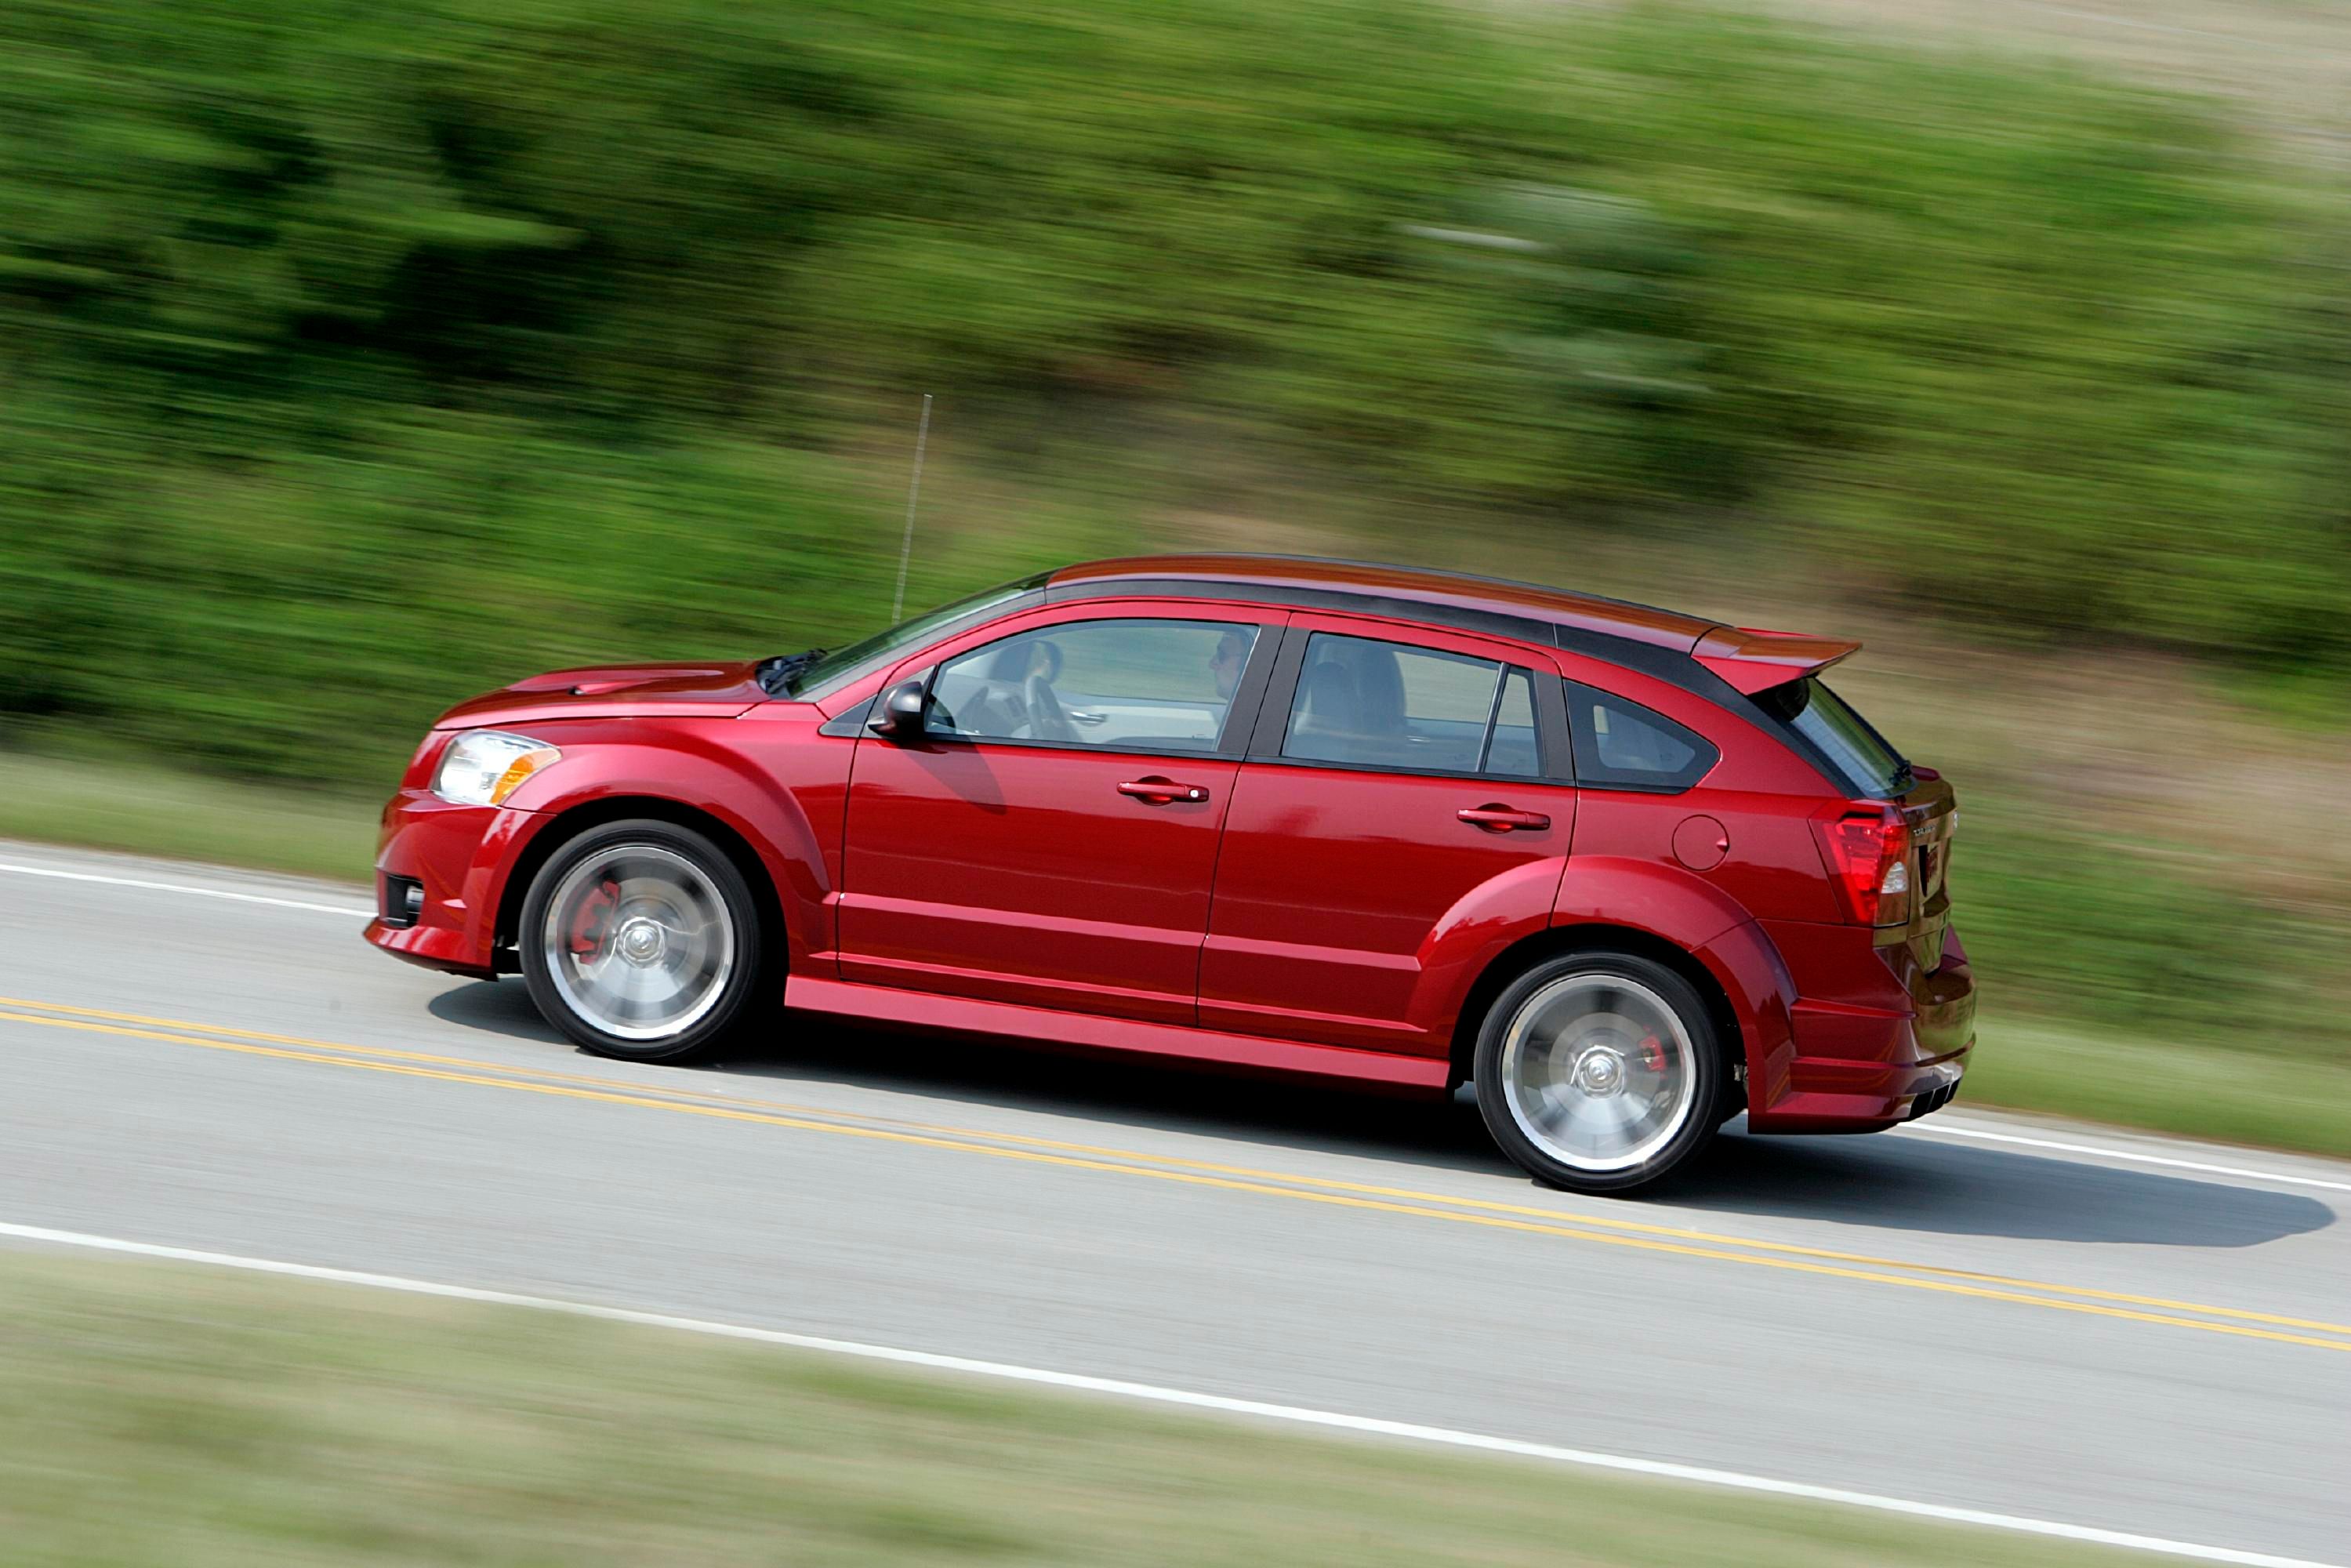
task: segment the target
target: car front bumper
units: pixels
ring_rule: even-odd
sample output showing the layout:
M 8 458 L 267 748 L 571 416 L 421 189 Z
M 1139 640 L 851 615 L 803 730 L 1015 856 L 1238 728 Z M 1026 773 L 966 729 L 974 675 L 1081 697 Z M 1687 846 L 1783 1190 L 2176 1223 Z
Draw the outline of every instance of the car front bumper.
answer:
M 517 809 L 453 804 L 423 789 L 402 788 L 384 808 L 376 867 L 378 912 L 363 933 L 369 943 L 404 960 L 447 972 L 486 977 L 500 972 L 498 904 L 512 869 L 543 820 L 538 814 Z M 422 884 L 423 902 L 412 922 L 402 906 L 397 878 Z

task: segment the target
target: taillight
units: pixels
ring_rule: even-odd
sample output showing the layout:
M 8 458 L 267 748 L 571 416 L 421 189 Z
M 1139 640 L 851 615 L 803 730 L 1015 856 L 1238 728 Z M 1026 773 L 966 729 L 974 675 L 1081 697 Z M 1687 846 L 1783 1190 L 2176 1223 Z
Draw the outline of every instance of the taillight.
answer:
M 1814 822 L 1826 862 L 1848 917 L 1864 925 L 1890 925 L 1907 922 L 1913 904 L 1910 831 L 1903 817 L 1890 808 L 1854 810 L 1836 819 Z

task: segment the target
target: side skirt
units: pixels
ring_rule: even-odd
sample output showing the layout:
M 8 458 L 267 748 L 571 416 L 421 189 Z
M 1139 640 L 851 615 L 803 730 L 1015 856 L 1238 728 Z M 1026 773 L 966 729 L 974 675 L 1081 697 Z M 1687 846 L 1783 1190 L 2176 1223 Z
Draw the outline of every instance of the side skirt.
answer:
M 784 1004 L 791 1009 L 890 1025 L 1017 1039 L 1046 1046 L 1133 1053 L 1251 1072 L 1346 1081 L 1370 1087 L 1442 1093 L 1448 1084 L 1447 1060 L 1281 1040 L 1182 1026 L 1104 1017 L 794 975 L 786 979 Z

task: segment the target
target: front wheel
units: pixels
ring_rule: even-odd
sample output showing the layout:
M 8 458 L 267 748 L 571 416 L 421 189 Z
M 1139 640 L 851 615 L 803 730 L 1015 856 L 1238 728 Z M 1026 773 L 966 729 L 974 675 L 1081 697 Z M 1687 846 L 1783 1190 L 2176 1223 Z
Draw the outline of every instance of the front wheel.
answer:
M 1494 1139 L 1515 1162 L 1547 1185 L 1586 1193 L 1623 1192 L 1656 1181 L 1689 1159 L 1713 1137 L 1726 1066 L 1704 1003 L 1687 979 L 1656 961 L 1614 952 L 1565 956 L 1539 964 L 1505 988 L 1483 1020 L 1472 1071 L 1480 1109 Z
M 598 1054 L 641 1061 L 681 1061 L 706 1054 L 737 1020 L 758 986 L 763 946 L 758 907 L 747 883 L 728 856 L 704 835 L 669 822 L 642 819 L 591 829 L 559 849 L 535 876 L 523 908 L 517 936 L 521 968 L 534 1002 L 551 1024 L 577 1043 Z

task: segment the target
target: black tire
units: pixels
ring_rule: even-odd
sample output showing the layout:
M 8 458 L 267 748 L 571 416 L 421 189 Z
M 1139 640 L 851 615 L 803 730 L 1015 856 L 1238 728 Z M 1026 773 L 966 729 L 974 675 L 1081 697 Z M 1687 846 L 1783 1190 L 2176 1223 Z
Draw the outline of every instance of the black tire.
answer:
M 757 899 L 735 862 L 709 838 L 690 829 L 659 820 L 626 820 L 591 828 L 560 846 L 535 875 L 524 903 L 516 936 L 520 967 L 534 1004 L 551 1025 L 589 1051 L 626 1061 L 681 1062 L 706 1057 L 724 1040 L 761 990 L 768 945 Z M 644 999 L 619 994 L 633 979 L 653 988 L 676 982 L 669 1017 L 656 1009 L 633 1020 L 623 1016 Z M 601 970 L 623 964 L 609 988 L 590 975 L 589 955 Z M 549 925 L 559 897 L 568 905 L 559 930 Z M 634 952 L 649 946 L 653 956 L 639 963 Z M 584 954 L 579 943 L 593 939 L 598 946 Z M 601 913 L 591 905 L 600 896 L 609 907 Z
M 1544 1184 L 1583 1194 L 1623 1193 L 1656 1183 L 1684 1166 L 1714 1138 L 1729 1069 L 1706 1006 L 1691 982 L 1670 967 L 1648 958 L 1613 951 L 1562 956 L 1537 964 L 1505 988 L 1481 1022 L 1472 1071 L 1479 1107 L 1492 1137 L 1514 1162 Z M 1609 1129 L 1607 1121 L 1631 1115 L 1632 1125 Z

